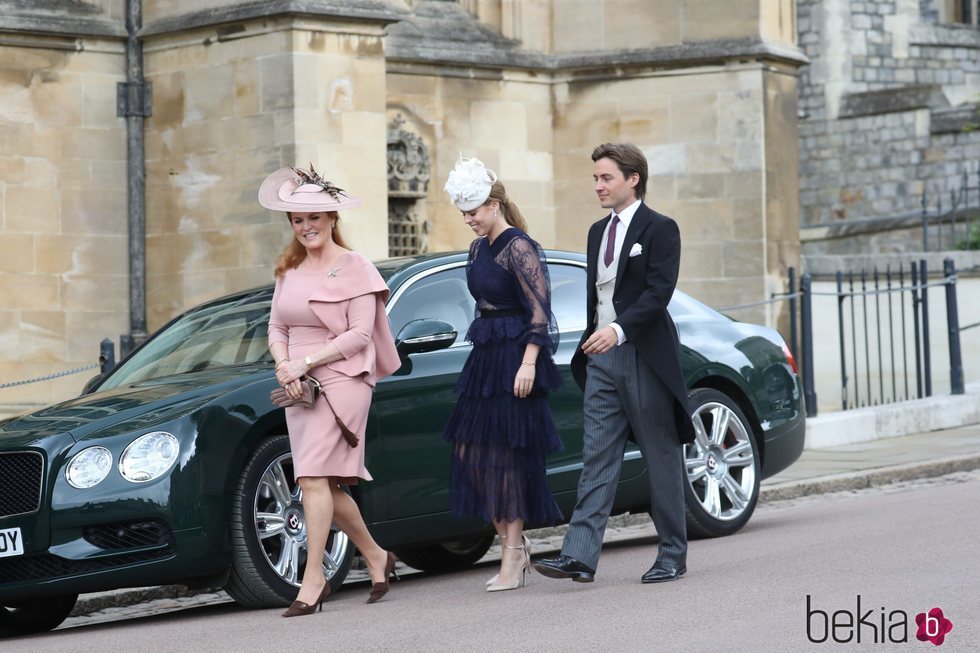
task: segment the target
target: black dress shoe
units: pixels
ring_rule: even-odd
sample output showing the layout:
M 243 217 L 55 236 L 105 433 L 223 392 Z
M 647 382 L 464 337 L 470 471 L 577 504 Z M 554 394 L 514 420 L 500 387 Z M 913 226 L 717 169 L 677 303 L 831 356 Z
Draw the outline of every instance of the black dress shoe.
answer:
M 686 564 L 682 564 L 678 566 L 670 564 L 656 563 L 641 577 L 641 583 L 655 583 L 672 581 L 677 579 L 687 572 Z
M 687 565 L 683 564 L 679 566 L 661 562 L 657 562 L 651 567 L 647 571 L 640 580 L 645 583 L 665 583 L 671 580 L 676 580 L 687 573 Z
M 560 555 L 556 558 L 538 559 L 533 565 L 538 572 L 547 577 L 561 579 L 569 578 L 576 582 L 594 582 L 595 570 L 581 562 L 567 555 Z

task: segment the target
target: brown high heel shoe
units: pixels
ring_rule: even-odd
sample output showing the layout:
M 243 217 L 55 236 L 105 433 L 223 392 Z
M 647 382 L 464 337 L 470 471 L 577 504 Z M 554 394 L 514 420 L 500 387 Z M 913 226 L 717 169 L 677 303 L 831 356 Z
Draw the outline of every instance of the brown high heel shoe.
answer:
M 322 603 L 330 597 L 332 590 L 330 583 L 327 582 L 318 599 L 315 603 L 309 604 L 299 601 L 293 601 L 287 610 L 282 613 L 282 617 L 286 618 L 298 616 L 304 616 L 312 614 L 318 610 L 322 611 Z
M 396 580 L 400 580 L 395 570 L 396 558 L 392 552 L 387 552 L 387 559 L 385 567 L 384 581 L 373 583 L 369 597 L 366 603 L 371 604 L 378 601 L 389 591 L 390 587 L 389 577 L 394 576 Z

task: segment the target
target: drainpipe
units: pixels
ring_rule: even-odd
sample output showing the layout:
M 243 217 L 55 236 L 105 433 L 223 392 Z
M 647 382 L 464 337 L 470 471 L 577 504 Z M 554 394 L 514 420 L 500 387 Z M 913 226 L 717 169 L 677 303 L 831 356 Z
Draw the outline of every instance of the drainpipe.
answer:
M 117 84 L 117 115 L 126 118 L 127 135 L 128 227 L 130 333 L 120 335 L 120 358 L 124 356 L 146 339 L 146 291 L 145 228 L 145 171 L 144 120 L 151 115 L 151 88 L 143 79 L 142 44 L 138 35 L 142 25 L 142 0 L 126 0 L 126 27 L 127 31 L 126 60 L 126 82 Z

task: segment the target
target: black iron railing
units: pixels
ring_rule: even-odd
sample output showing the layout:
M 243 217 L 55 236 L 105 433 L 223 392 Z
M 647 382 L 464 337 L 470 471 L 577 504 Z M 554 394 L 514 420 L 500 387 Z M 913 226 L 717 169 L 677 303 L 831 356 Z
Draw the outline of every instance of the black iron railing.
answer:
M 930 249 L 930 230 L 936 233 L 936 249 L 940 251 L 947 249 L 973 250 L 980 249 L 980 161 L 973 176 L 966 169 L 962 173 L 962 180 L 958 188 L 949 190 L 948 212 L 944 212 L 944 192 L 936 189 L 930 194 L 928 183 L 923 189 L 920 202 L 921 206 L 922 243 L 923 251 L 927 253 Z M 975 177 L 975 184 L 970 178 Z
M 725 313 L 788 301 L 790 322 L 787 344 L 798 362 L 808 416 L 817 416 L 812 300 L 814 296 L 834 297 L 837 304 L 837 324 L 842 410 L 932 396 L 932 348 L 929 312 L 929 288 L 945 287 L 946 316 L 949 356 L 950 394 L 963 394 L 965 390 L 960 335 L 965 330 L 980 326 L 980 322 L 964 326 L 959 325 L 956 289 L 957 277 L 953 260 L 947 257 L 941 279 L 930 282 L 925 260 L 910 263 L 907 278 L 905 268 L 852 272 L 835 274 L 836 291 L 813 291 L 811 275 L 803 274 L 796 289 L 796 269 L 788 269 L 787 292 L 774 294 L 769 299 L 718 309 Z

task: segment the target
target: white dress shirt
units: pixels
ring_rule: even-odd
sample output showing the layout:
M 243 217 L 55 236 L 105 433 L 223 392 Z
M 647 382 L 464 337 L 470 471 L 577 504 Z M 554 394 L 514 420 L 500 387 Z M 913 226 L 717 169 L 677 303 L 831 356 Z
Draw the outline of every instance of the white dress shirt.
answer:
M 615 272 L 618 268 L 619 259 L 627 230 L 636 211 L 641 204 L 641 200 L 637 200 L 625 208 L 618 215 L 614 210 L 602 236 L 598 259 L 599 273 L 596 278 L 608 280 L 608 275 L 602 273 L 607 273 L 611 267 L 613 271 L 613 279 L 615 279 Z M 620 223 L 617 227 L 614 248 L 614 257 L 609 267 L 605 266 L 604 255 L 609 230 L 615 217 L 619 218 Z M 623 344 L 627 339 L 620 325 L 612 321 L 609 325 L 613 328 L 617 335 L 618 340 L 617 345 Z

